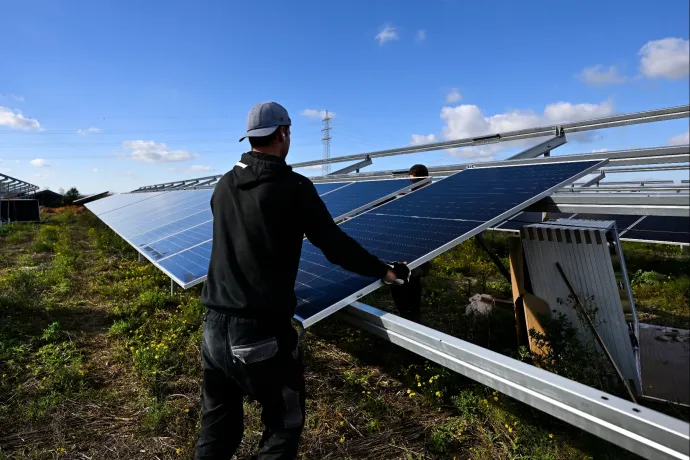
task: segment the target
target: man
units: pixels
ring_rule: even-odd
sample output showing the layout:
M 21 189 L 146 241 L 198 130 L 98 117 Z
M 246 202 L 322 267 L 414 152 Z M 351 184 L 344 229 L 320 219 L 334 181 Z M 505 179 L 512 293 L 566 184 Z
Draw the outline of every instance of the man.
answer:
M 311 181 L 293 171 L 284 161 L 289 151 L 291 120 L 285 108 L 273 101 L 255 105 L 248 114 L 246 135 L 252 147 L 216 185 L 211 203 L 214 219 L 212 252 L 201 301 L 208 309 L 204 317 L 202 351 L 203 378 L 201 428 L 195 451 L 195 459 L 230 459 L 243 438 L 243 397 L 248 396 L 261 404 L 264 432 L 260 442 L 259 459 L 295 459 L 305 417 L 305 387 L 298 335 L 291 323 L 296 304 L 294 288 L 304 235 L 323 252 L 328 260 L 360 275 L 382 278 L 386 283 L 401 282 L 409 277 L 409 269 L 403 264 L 386 265 L 359 245 L 335 224 Z
M 390 285 L 390 292 L 394 302 L 402 317 L 415 322 L 420 322 L 421 314 L 422 278 L 428 275 L 431 263 L 428 262 L 413 269 L 410 276 L 409 282 L 401 285 Z M 409 169 L 409 176 L 412 182 L 418 182 L 429 176 L 428 169 L 423 164 L 416 164 Z

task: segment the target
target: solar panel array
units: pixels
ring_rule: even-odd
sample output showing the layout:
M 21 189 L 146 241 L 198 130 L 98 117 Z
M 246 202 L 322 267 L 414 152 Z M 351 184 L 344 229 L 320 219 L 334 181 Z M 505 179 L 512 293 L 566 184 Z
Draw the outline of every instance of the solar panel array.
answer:
M 658 243 L 690 244 L 690 217 L 664 216 L 628 215 L 614 214 L 594 214 L 580 213 L 576 214 L 554 213 L 548 213 L 549 220 L 554 220 L 562 218 L 606 221 L 615 221 L 619 235 L 622 240 Z M 536 212 L 523 212 L 493 228 L 497 230 L 518 231 L 522 226 L 533 223 L 538 223 L 542 221 L 542 213 Z
M 212 247 L 213 219 L 210 204 L 213 189 L 201 189 L 114 195 L 85 205 L 113 230 L 185 289 L 203 281 L 206 276 Z M 349 182 L 316 184 L 317 191 L 323 198 L 332 216 L 337 219 L 360 210 L 368 204 L 373 204 L 414 187 L 408 178 L 373 182 Z
M 413 268 L 505 219 L 575 179 L 602 165 L 598 162 L 567 162 L 503 167 L 472 168 L 457 173 L 413 193 L 369 211 L 341 224 L 341 228 L 371 252 L 386 261 L 408 261 Z M 304 243 L 295 290 L 298 300 L 296 316 L 305 328 L 380 286 L 379 280 L 356 275 L 330 263 L 322 253 L 309 242 Z
M 40 221 L 39 201 L 35 199 L 0 199 L 0 221 L 5 222 L 36 222 Z
M 408 261 L 414 267 L 472 236 L 496 224 L 561 187 L 602 166 L 606 162 L 588 161 L 468 169 L 354 217 L 341 225 L 343 230 L 384 261 Z M 86 205 L 102 220 L 184 288 L 205 280 L 211 250 L 212 218 L 209 203 L 213 190 L 187 190 L 112 196 Z M 298 299 L 296 317 L 306 327 L 379 286 L 379 280 L 358 276 L 328 262 L 320 250 L 305 240 L 295 288 Z M 330 184 L 317 184 L 317 189 L 334 216 L 361 208 L 363 203 L 376 204 L 411 186 L 409 179 Z

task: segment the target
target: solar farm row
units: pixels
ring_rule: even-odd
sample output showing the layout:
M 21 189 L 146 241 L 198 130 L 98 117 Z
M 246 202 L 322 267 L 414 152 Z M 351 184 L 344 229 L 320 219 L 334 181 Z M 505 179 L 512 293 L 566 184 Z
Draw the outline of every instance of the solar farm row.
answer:
M 460 172 L 419 190 L 364 212 L 341 224 L 343 229 L 371 252 L 386 261 L 405 260 L 415 267 L 478 233 L 501 222 L 564 185 L 585 175 L 606 162 L 588 161 L 471 169 Z M 183 287 L 188 287 L 205 279 L 211 251 L 212 217 L 209 203 L 213 190 L 188 190 L 112 196 L 86 205 L 110 227 Z M 298 303 L 295 317 L 306 327 L 378 287 L 381 280 L 362 277 L 329 263 L 323 254 L 305 240 L 295 288 Z M 405 179 L 315 185 L 335 220 L 345 214 L 386 201 L 402 191 L 409 190 L 411 182 Z

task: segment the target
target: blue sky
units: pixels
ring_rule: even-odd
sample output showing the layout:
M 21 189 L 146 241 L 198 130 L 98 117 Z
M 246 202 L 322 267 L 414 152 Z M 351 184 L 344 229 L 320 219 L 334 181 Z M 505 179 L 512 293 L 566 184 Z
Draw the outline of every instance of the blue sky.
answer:
M 6 2 L 0 22 L 7 39 L 0 41 L 0 171 L 53 190 L 77 186 L 84 194 L 108 189 L 122 192 L 150 183 L 224 173 L 248 146 L 237 142 L 244 129 L 247 110 L 256 102 L 274 99 L 289 108 L 293 121 L 290 163 L 321 157 L 319 110 L 334 111 L 331 154 L 336 156 L 491 132 L 689 103 L 688 74 L 688 0 L 647 1 L 513 2 L 465 2 L 459 0 L 314 2 L 140 1 L 83 1 Z M 573 139 L 557 152 L 570 153 L 687 143 L 688 119 L 601 131 L 585 139 Z M 416 162 L 438 165 L 507 157 L 526 144 L 409 155 L 377 160 L 369 170 L 407 167 Z M 320 171 L 300 170 L 310 175 Z

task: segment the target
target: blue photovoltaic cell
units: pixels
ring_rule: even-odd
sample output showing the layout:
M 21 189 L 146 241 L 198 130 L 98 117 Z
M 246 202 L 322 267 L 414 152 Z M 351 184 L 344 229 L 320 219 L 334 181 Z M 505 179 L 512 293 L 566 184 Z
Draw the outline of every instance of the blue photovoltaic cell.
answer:
M 394 201 L 390 202 L 341 224 L 343 230 L 384 261 L 403 261 L 412 262 L 431 255 L 446 245 L 458 243 L 497 222 L 491 222 L 507 212 L 517 212 L 550 191 L 578 178 L 597 167 L 600 163 L 595 161 L 488 168 L 470 168 Z M 305 242 L 295 289 L 298 299 L 296 317 L 308 326 L 352 301 L 348 299 L 372 285 L 377 280 L 356 275 L 328 262 L 322 254 L 309 243 Z
M 334 191 L 323 196 L 322 198 L 331 215 L 334 219 L 377 200 L 392 194 L 412 185 L 412 182 L 408 179 L 390 179 L 392 180 L 369 181 L 356 182 L 352 184 Z
M 97 216 L 101 216 L 103 214 L 119 208 L 125 207 L 140 201 L 145 201 L 166 192 L 153 192 L 151 193 L 143 193 L 129 194 L 113 195 L 97 201 L 85 204 L 86 207 Z
M 204 223 L 168 237 L 146 245 L 141 248 L 153 259 L 158 260 L 170 256 L 205 242 L 212 238 L 213 230 L 213 221 L 208 221 Z
M 427 219 L 383 215 L 369 212 L 341 224 L 341 228 L 368 250 L 383 260 L 390 261 L 400 260 L 412 262 L 477 227 L 477 222 Z M 316 314 L 373 283 L 376 279 L 359 276 L 327 261 L 323 253 L 305 240 L 296 283 L 295 290 L 298 301 L 296 314 L 303 320 L 307 320 Z
M 184 286 L 200 281 L 206 275 L 210 254 L 210 242 L 213 232 L 212 224 L 213 218 L 210 205 L 213 189 L 204 189 L 118 195 L 103 199 L 105 205 L 100 205 L 99 216 L 102 220 L 143 254 Z M 350 182 L 315 184 L 318 191 L 328 197 L 357 184 L 356 192 L 343 195 L 344 203 L 340 205 L 339 200 L 331 198 L 329 203 L 337 208 L 339 212 L 345 213 L 405 187 L 411 183 L 407 178 L 400 180 L 385 180 L 386 184 L 377 187 L 373 182 L 358 184 Z M 89 203 L 87 207 L 91 209 L 93 204 Z
M 351 182 L 337 182 L 333 183 L 318 183 L 314 184 L 318 194 L 321 196 L 334 190 L 342 187 L 346 185 L 351 184 Z
M 135 203 L 129 206 L 112 211 L 99 216 L 105 223 L 112 227 L 124 238 L 129 239 L 197 213 L 210 209 L 210 198 L 213 190 L 191 190 L 189 191 L 173 191 L 162 194 L 145 201 Z
M 572 162 L 570 163 L 547 163 L 539 165 L 531 165 L 503 167 L 470 168 L 424 188 L 414 193 L 385 205 L 387 213 L 408 216 L 420 216 L 432 218 L 461 218 L 484 222 L 526 201 L 551 187 L 554 182 L 565 176 L 574 176 L 595 162 Z
M 625 233 L 622 238 L 627 239 L 649 241 L 690 244 L 690 218 L 686 217 L 662 216 L 647 216 Z
M 158 264 L 163 269 L 184 284 L 193 283 L 206 276 L 211 254 L 212 242 L 208 241 L 198 246 L 194 247 L 165 259 L 161 260 Z
M 213 216 L 210 207 L 206 210 L 186 217 L 138 235 L 132 238 L 130 242 L 135 246 L 139 247 L 152 242 L 157 241 L 196 226 L 212 220 Z

